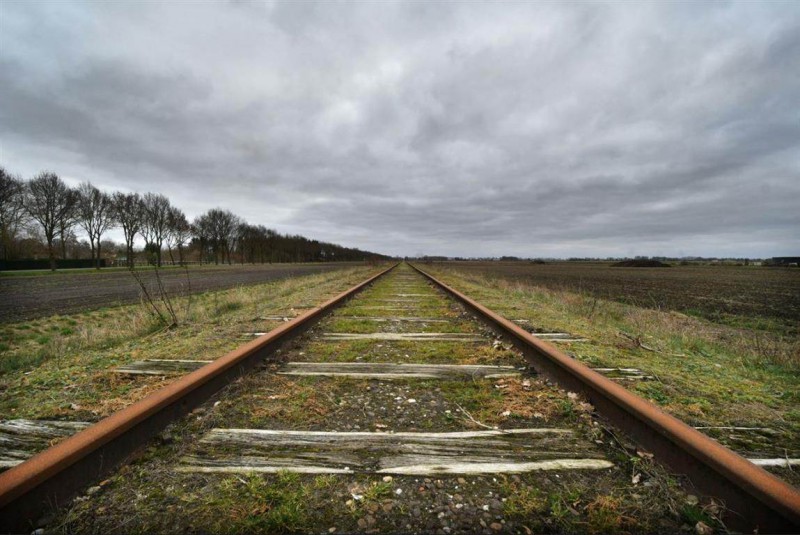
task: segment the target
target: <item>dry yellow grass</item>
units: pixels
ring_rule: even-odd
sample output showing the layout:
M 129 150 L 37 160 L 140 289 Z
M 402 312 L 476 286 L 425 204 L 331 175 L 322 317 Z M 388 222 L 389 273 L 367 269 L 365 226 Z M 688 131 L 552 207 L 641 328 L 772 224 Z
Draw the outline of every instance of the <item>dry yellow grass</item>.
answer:
M 109 371 L 113 367 L 140 359 L 178 359 L 213 360 L 244 343 L 243 333 L 272 330 L 281 321 L 259 319 L 266 315 L 296 316 L 302 309 L 300 305 L 312 306 L 332 297 L 375 272 L 376 268 L 362 267 L 275 281 L 264 284 L 177 298 L 173 300 L 180 319 L 178 326 L 167 329 L 157 323 L 145 304 L 116 307 L 70 316 L 58 316 L 3 326 L 3 348 L 0 352 L 0 413 L 13 418 L 60 418 L 96 420 L 139 399 L 168 382 L 158 378 L 142 376 L 124 379 Z M 46 343 L 36 339 L 48 332 Z

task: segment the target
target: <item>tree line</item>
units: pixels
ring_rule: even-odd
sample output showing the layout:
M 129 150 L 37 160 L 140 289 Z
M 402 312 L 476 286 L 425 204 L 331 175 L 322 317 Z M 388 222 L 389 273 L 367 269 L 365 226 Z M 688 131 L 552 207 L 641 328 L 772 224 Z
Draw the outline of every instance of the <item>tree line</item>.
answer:
M 252 263 L 342 261 L 360 261 L 383 256 L 352 248 L 311 240 L 299 235 L 286 235 L 260 225 L 252 225 L 230 211 L 219 208 L 211 209 L 189 222 L 184 212 L 162 194 L 148 193 L 103 192 L 87 181 L 72 189 L 54 172 L 44 171 L 26 181 L 0 167 L 0 259 L 16 260 L 25 252 L 45 249 L 51 269 L 55 270 L 57 258 L 68 259 L 68 244 L 87 245 L 91 260 L 96 267 L 100 268 L 103 251 L 111 247 L 123 254 L 127 265 L 133 268 L 137 255 L 158 266 L 166 262 L 182 264 L 190 260 L 211 263 Z M 116 244 L 102 238 L 113 228 L 120 228 L 125 244 Z M 144 250 L 138 251 L 133 248 L 138 236 L 144 241 Z M 79 242 L 75 231 L 83 232 L 88 242 Z

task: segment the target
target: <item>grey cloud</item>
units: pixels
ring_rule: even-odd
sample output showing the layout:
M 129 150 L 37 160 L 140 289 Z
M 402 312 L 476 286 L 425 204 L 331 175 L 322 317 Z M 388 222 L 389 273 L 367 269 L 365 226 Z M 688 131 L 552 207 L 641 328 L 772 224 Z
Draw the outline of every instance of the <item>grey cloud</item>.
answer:
M 0 126 L 3 165 L 30 174 L 42 168 L 115 187 L 162 191 L 193 215 L 218 204 L 232 208 L 255 223 L 389 253 L 565 255 L 602 254 L 795 254 L 800 245 L 800 217 L 792 205 L 800 196 L 800 111 L 796 103 L 800 88 L 800 12 L 794 3 L 580 4 L 232 2 L 228 4 L 97 4 L 5 3 L 0 52 Z

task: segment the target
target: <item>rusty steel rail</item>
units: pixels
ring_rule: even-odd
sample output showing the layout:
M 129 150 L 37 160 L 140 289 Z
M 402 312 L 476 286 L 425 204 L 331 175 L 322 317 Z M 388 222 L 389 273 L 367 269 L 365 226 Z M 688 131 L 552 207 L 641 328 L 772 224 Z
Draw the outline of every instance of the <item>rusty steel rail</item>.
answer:
M 760 533 L 800 533 L 800 492 L 790 485 L 652 404 L 565 354 L 552 345 L 536 338 L 527 331 L 417 267 L 411 266 L 416 270 L 510 338 L 523 353 L 535 369 L 556 381 L 564 388 L 584 394 L 602 416 L 624 431 L 635 441 L 656 455 L 659 460 L 687 477 L 695 487 L 713 496 L 724 500 L 729 516 L 725 518 L 728 527 L 749 532 L 756 530 Z
M 314 324 L 322 315 L 360 291 L 365 287 L 394 268 L 395 264 L 333 298 L 205 366 L 185 376 L 22 463 L 0 474 L 0 533 L 30 532 L 32 523 L 53 508 L 61 505 L 89 484 L 96 481 L 116 467 L 169 424 L 189 412 L 233 380 L 239 377 L 262 361 L 279 346 Z

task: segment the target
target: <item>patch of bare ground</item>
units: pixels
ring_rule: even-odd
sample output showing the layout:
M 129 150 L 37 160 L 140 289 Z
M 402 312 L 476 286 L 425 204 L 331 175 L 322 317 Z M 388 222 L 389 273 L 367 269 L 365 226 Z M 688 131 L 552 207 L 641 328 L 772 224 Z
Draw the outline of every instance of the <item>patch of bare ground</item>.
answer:
M 670 265 L 656 260 L 635 259 L 631 260 L 627 260 L 611 264 L 611 267 L 630 267 L 651 268 L 655 268 L 670 267 Z
M 772 268 L 759 266 L 713 265 L 674 265 L 669 269 L 652 269 L 613 267 L 607 262 L 557 262 L 542 264 L 527 262 L 450 262 L 428 265 L 434 269 L 456 270 L 465 275 L 479 276 L 484 280 L 501 281 L 571 293 L 662 311 L 672 310 L 732 326 L 796 336 L 800 318 L 800 269 Z
M 51 316 L 55 314 L 68 315 L 88 310 L 134 303 L 140 300 L 140 287 L 128 271 L 72 273 L 65 271 L 54 274 L 46 273 L 35 276 L 0 277 L 0 294 L 7 306 L 0 308 L 0 322 L 13 322 Z M 205 292 L 222 290 L 240 286 L 263 284 L 267 282 L 346 269 L 364 264 L 358 263 L 311 263 L 305 264 L 225 265 L 193 267 L 187 270 L 176 268 L 162 269 L 159 274 L 165 289 L 172 294 L 179 295 L 188 292 Z M 140 275 L 148 285 L 155 280 L 153 269 L 140 270 Z

